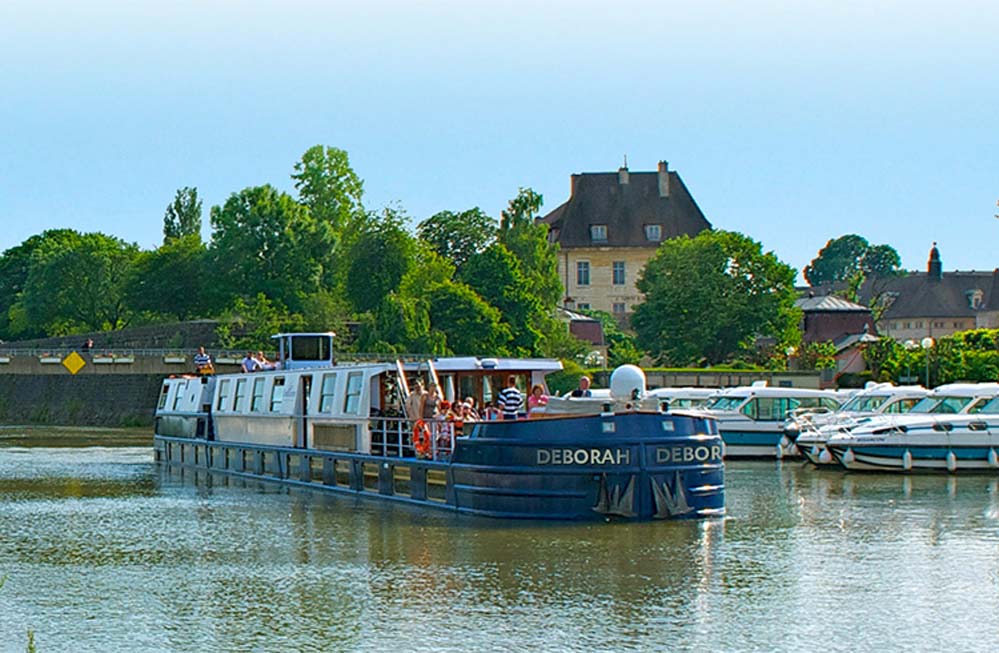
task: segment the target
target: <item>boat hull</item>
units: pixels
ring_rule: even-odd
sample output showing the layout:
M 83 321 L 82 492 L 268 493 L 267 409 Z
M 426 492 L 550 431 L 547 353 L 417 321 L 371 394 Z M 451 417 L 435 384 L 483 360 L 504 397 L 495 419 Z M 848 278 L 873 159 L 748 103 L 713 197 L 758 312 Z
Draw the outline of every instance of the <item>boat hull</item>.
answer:
M 156 434 L 156 457 L 159 462 L 331 491 L 424 505 L 464 513 L 509 519 L 604 520 L 608 519 L 643 520 L 709 517 L 724 515 L 724 475 L 721 440 L 708 419 L 660 413 L 627 413 L 476 423 L 468 436 L 457 438 L 453 455 L 446 461 L 284 447 Z
M 990 472 L 994 473 L 998 471 L 996 463 L 999 459 L 999 452 L 993 447 L 983 446 L 949 447 L 929 444 L 925 445 L 881 443 L 861 443 L 853 445 L 830 445 L 829 450 L 839 464 L 851 471 L 884 471 L 905 473 L 922 471 L 945 472 Z

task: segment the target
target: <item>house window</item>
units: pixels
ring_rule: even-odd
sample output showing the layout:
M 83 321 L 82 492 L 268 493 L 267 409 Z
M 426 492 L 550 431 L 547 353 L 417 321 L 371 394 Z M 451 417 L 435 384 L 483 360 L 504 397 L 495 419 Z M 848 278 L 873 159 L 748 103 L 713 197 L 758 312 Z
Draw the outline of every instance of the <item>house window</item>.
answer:
M 590 303 L 578 303 L 576 307 L 580 310 L 589 310 L 592 308 L 591 307 Z
M 594 225 L 590 225 L 590 232 L 591 240 L 597 242 L 605 242 L 608 240 L 607 231 L 607 225 L 601 224 Z
M 942 322 L 934 322 L 933 324 L 934 328 L 942 328 L 944 327 L 944 323 Z
M 923 327 L 923 322 L 921 321 L 917 321 L 915 325 L 915 328 L 920 329 Z
M 909 329 L 913 328 L 912 327 L 911 324 L 913 323 L 909 322 L 905 322 L 904 328 Z
M 662 232 L 661 225 L 657 224 L 646 224 L 644 227 L 646 240 L 654 242 L 658 242 L 662 240 Z
M 625 303 L 621 302 L 615 302 L 612 309 L 614 314 L 623 314 L 625 311 Z
M 590 263 L 587 261 L 577 261 L 577 286 L 590 286 Z
M 614 261 L 612 269 L 613 277 L 613 285 L 623 285 L 626 283 L 625 276 L 625 261 Z
M 961 323 L 959 322 L 954 322 L 953 324 L 954 328 L 958 329 L 961 327 Z
M 894 330 L 897 330 L 898 328 L 898 323 L 896 322 L 892 322 L 890 328 Z

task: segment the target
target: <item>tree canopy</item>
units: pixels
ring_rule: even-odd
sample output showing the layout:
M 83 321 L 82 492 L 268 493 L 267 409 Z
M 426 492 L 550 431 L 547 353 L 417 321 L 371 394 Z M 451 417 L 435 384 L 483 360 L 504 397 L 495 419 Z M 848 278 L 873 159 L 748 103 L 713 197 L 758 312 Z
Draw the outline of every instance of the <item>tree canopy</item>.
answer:
M 759 243 L 744 235 L 725 231 L 705 231 L 693 238 L 685 236 L 664 241 L 639 276 L 637 287 L 646 297 L 645 302 L 637 306 L 631 319 L 640 345 L 662 363 L 677 365 L 722 363 L 738 356 L 752 356 L 756 338 L 762 336 L 772 338 L 779 344 L 797 344 L 800 310 L 795 308 L 794 269 L 781 261 L 771 252 L 763 253 Z
M 864 238 L 855 234 L 848 234 L 828 241 L 818 254 L 804 270 L 804 276 L 813 287 L 825 283 L 850 281 L 854 276 L 872 274 L 885 276 L 897 273 L 902 262 L 896 250 L 888 245 L 872 245 Z
M 175 239 L 196 236 L 200 242 L 202 222 L 202 203 L 198 196 L 197 189 L 192 187 L 183 187 L 176 192 L 174 200 L 167 207 L 164 217 L 163 224 L 164 244 Z
M 363 215 L 362 197 L 363 193 L 363 183 L 351 167 L 347 151 L 333 147 L 316 145 L 307 150 L 294 166 L 295 173 L 291 176 L 302 204 L 309 208 L 315 218 L 326 223 L 338 231 L 346 228 L 356 219 Z
M 441 211 L 426 219 L 417 226 L 417 236 L 426 242 L 440 255 L 453 262 L 456 268 L 460 268 L 471 256 L 482 251 L 495 240 L 497 227 L 496 221 L 487 215 L 478 206 L 461 212 Z

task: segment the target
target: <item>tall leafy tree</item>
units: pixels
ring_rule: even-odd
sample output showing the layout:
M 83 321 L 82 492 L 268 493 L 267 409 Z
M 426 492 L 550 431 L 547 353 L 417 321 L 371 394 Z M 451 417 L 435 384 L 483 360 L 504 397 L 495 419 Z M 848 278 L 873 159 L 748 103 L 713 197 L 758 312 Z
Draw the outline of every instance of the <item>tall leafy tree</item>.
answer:
M 59 335 L 85 330 L 121 329 L 129 323 L 131 312 L 126 302 L 124 288 L 132 265 L 139 253 L 138 246 L 100 233 L 86 233 L 70 237 L 48 240 L 33 252 L 25 287 L 18 300 L 30 325 L 40 325 L 49 335 Z
M 510 201 L 507 209 L 502 212 L 501 223 L 498 240 L 520 261 L 524 277 L 530 291 L 544 306 L 555 309 L 564 293 L 558 273 L 558 244 L 549 242 L 547 225 L 537 223 L 536 219 L 543 202 L 541 195 L 528 188 L 521 188 L 515 198 Z
M 850 282 L 854 285 L 861 283 L 864 276 L 871 275 L 888 276 L 898 273 L 901 263 L 900 257 L 895 249 L 888 245 L 872 245 L 864 238 L 855 234 L 849 234 L 828 241 L 804 270 L 805 279 L 813 286 L 825 283 Z
M 166 208 L 163 225 L 164 243 L 176 239 L 196 236 L 200 240 L 202 221 L 202 203 L 198 196 L 197 188 L 191 187 L 183 187 L 176 192 L 174 199 Z
M 442 211 L 421 222 L 417 227 L 417 236 L 429 244 L 437 253 L 453 262 L 458 269 L 473 255 L 482 251 L 495 240 L 497 227 L 496 221 L 479 208 L 475 207 L 461 212 Z
M 166 316 L 181 321 L 205 315 L 210 312 L 204 296 L 205 286 L 208 279 L 212 278 L 207 259 L 208 250 L 201 240 L 199 234 L 191 234 L 167 240 L 159 249 L 139 253 L 125 285 L 125 292 L 128 305 L 135 311 L 154 316 Z
M 468 286 L 460 283 L 447 282 L 434 287 L 428 294 L 430 321 L 432 328 L 445 334 L 448 353 L 463 355 L 503 355 L 506 351 L 506 346 L 511 337 L 510 327 L 503 323 L 500 311 L 486 302 Z
M 22 310 L 15 310 L 16 319 L 12 319 L 11 311 L 15 306 L 27 280 L 32 257 L 36 250 L 46 245 L 56 249 L 62 244 L 67 246 L 79 239 L 79 233 L 69 229 L 54 229 L 31 236 L 20 244 L 5 251 L 0 256 L 0 339 L 40 337 L 46 335 L 42 324 L 29 324 Z
M 717 364 L 751 352 L 757 336 L 773 337 L 780 345 L 795 344 L 801 339 L 798 329 L 800 310 L 795 308 L 794 269 L 781 261 L 771 252 L 763 253 L 761 244 L 739 233 L 721 231 L 706 231 L 693 238 L 685 236 L 665 241 L 640 275 L 636 286 L 646 296 L 645 302 L 637 306 L 632 318 L 640 346 L 661 362 L 676 365 L 709 363 Z
M 370 311 L 378 307 L 385 297 L 398 289 L 403 279 L 413 264 L 416 247 L 414 240 L 404 227 L 405 215 L 393 209 L 385 209 L 382 214 L 369 216 L 352 241 L 345 255 L 349 263 L 347 270 L 345 294 L 358 312 Z
M 899 274 L 901 267 L 901 260 L 897 251 L 888 244 L 870 246 L 865 253 L 861 262 L 861 268 L 866 275 L 871 275 L 884 277 L 893 276 Z
M 211 221 L 214 232 L 210 251 L 216 285 L 213 291 L 216 303 L 226 305 L 235 297 L 251 298 L 260 293 L 292 310 L 299 310 L 306 295 L 320 290 L 324 275 L 332 264 L 335 237 L 331 226 L 314 218 L 307 207 L 301 205 L 290 196 L 268 185 L 245 189 L 230 196 L 223 205 L 211 208 Z
M 363 215 L 362 199 L 363 193 L 363 183 L 351 167 L 347 152 L 334 147 L 315 145 L 307 150 L 294 167 L 295 172 L 292 176 L 301 202 L 308 207 L 316 218 L 339 230 L 347 228 L 351 222 Z

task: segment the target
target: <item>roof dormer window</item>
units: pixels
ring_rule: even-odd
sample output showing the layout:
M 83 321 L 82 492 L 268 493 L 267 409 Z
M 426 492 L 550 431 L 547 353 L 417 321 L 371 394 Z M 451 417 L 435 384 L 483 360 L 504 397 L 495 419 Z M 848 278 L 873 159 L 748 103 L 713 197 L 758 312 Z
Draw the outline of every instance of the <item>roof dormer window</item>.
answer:
M 658 242 L 662 240 L 662 228 L 660 224 L 644 224 L 645 237 L 647 241 Z
M 592 242 L 606 242 L 608 239 L 607 228 L 607 224 L 594 224 L 590 226 L 590 237 Z
M 983 304 L 984 296 L 983 290 L 979 289 L 972 289 L 965 292 L 971 309 L 976 310 L 981 309 Z

